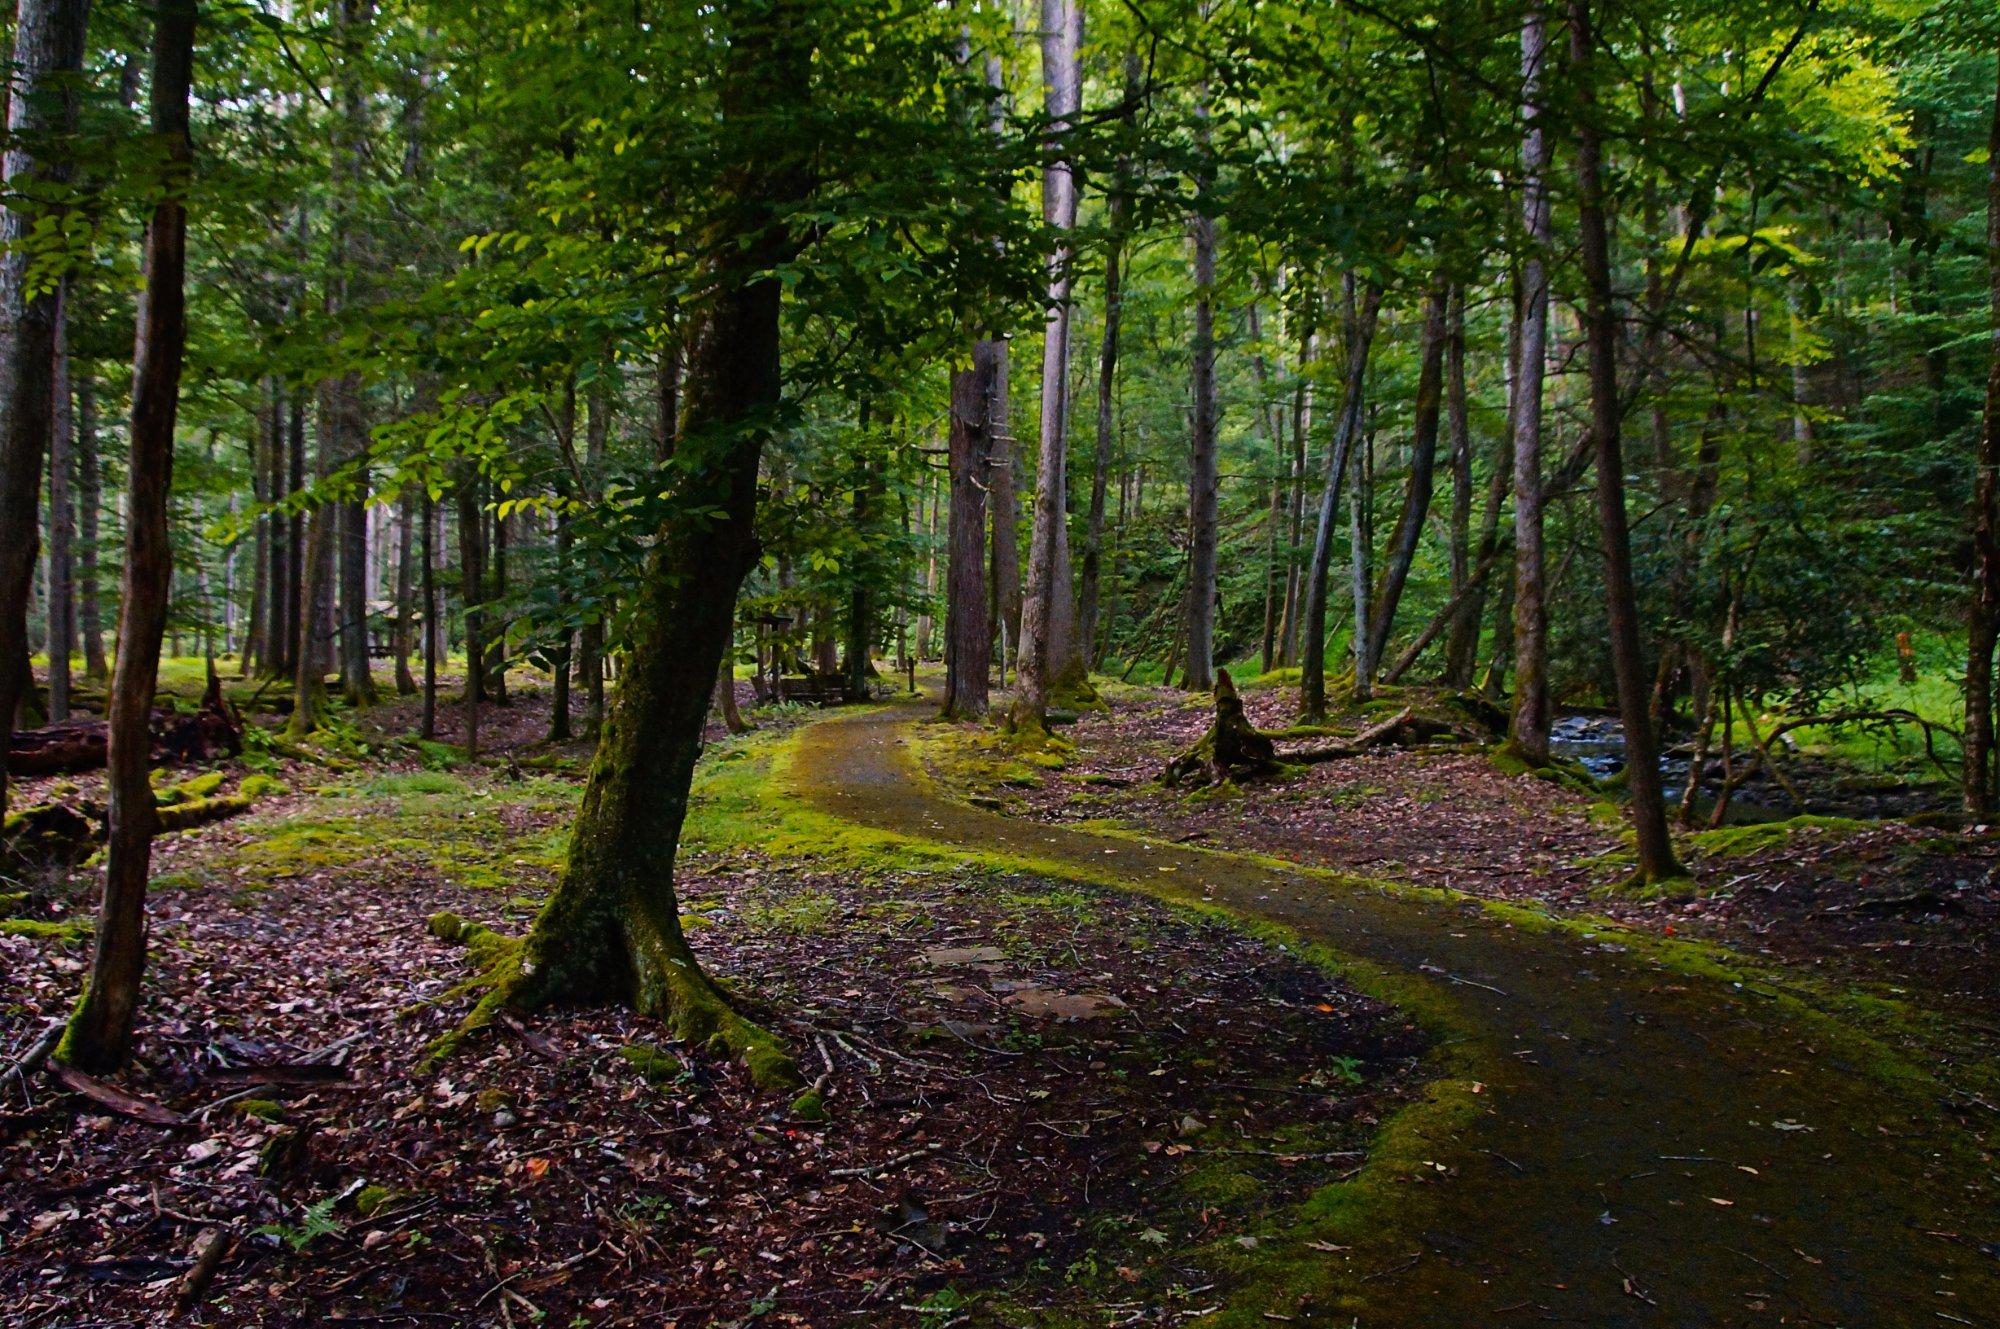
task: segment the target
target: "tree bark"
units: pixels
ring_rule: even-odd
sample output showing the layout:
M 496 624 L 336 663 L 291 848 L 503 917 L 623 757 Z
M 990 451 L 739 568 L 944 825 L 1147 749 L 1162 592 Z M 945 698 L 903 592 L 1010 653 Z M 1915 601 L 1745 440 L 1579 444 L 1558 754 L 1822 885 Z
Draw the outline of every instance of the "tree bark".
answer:
M 81 362 L 82 372 L 75 374 L 76 456 L 79 546 L 77 562 L 78 624 L 87 680 L 105 680 L 109 671 L 103 641 L 98 573 L 99 512 L 102 489 L 102 468 L 97 444 L 94 381 L 86 362 Z
M 415 627 L 412 600 L 415 546 L 416 496 L 408 487 L 398 500 L 396 512 L 396 537 L 397 557 L 395 579 L 394 667 L 397 693 L 401 696 L 411 696 L 419 690 L 410 666 Z
M 1006 679 L 1006 659 L 1018 655 L 1023 594 L 1020 543 L 1021 512 L 1019 499 L 1021 468 L 1020 446 L 1012 431 L 1009 394 L 1010 342 L 1000 339 L 992 413 L 995 426 L 992 450 L 989 514 L 991 529 L 991 634 L 1003 651 L 1000 674 L 1003 685 Z M 1008 135 L 1004 107 L 1005 76 L 999 55 L 987 57 L 985 70 L 988 83 L 995 93 L 991 108 L 990 129 L 997 141 Z
M 1379 281 L 1369 281 L 1348 331 L 1342 405 L 1332 446 L 1328 450 L 1313 546 L 1305 577 L 1302 652 L 1302 717 L 1311 722 L 1325 717 L 1325 659 L 1328 584 L 1335 524 L 1338 518 L 1342 486 L 1360 424 L 1369 358 L 1383 294 Z M 1356 280 L 1351 272 L 1342 279 L 1351 293 Z
M 1513 632 L 1515 677 L 1509 741 L 1516 754 L 1533 763 L 1547 762 L 1552 718 L 1547 676 L 1547 632 L 1542 461 L 1543 390 L 1549 303 L 1546 258 L 1551 239 L 1551 214 L 1545 179 L 1551 151 L 1542 122 L 1548 46 L 1544 15 L 1538 6 L 1529 8 L 1521 28 L 1522 110 L 1524 119 L 1522 204 L 1526 251 L 1521 264 L 1521 302 L 1517 335 L 1518 361 L 1511 426 L 1514 479 L 1515 571 Z
M 1974 560 L 1973 593 L 1969 614 L 1968 655 L 1965 688 L 1965 731 L 1962 788 L 1965 811 L 1980 818 L 1993 811 L 1993 674 L 1996 637 L 2000 637 L 2000 86 L 1997 82 L 1989 139 L 1987 242 L 1987 268 L 1990 287 L 1988 376 L 1975 484 L 1973 527 Z
M 464 744 L 468 756 L 477 756 L 479 709 L 485 698 L 485 654 L 483 602 L 484 598 L 483 535 L 484 519 L 479 497 L 479 476 L 469 465 L 462 468 L 457 487 L 457 509 L 466 667 L 466 676 L 463 690 Z
M 349 471 L 339 503 L 337 645 L 342 690 L 350 707 L 373 705 L 378 698 L 371 671 L 367 597 L 368 523 L 367 426 L 360 373 L 349 369 L 326 386 L 325 402 L 335 464 Z M 365 239 L 354 215 L 364 179 L 367 128 L 363 67 L 374 11 L 374 0 L 337 0 L 334 38 L 339 51 L 337 74 L 339 109 L 336 132 L 334 205 L 331 232 L 334 271 L 327 290 L 328 314 L 337 321 L 354 299 Z
M 65 295 L 59 293 L 49 461 L 49 550 L 47 564 L 47 590 L 48 720 L 54 725 L 70 719 L 71 657 L 75 647 L 74 550 L 75 511 L 71 495 L 73 416 Z
M 587 605 L 579 638 L 579 664 L 585 691 L 585 738 L 595 741 L 601 732 L 605 711 L 604 674 L 604 621 L 609 605 Z M 584 493 L 586 500 L 594 505 L 599 499 L 604 456 L 608 445 L 610 401 L 603 379 L 593 378 L 587 397 L 586 446 L 584 464 Z
M 181 199 L 190 166 L 189 95 L 196 6 L 193 0 L 159 0 L 156 9 L 151 115 L 153 135 L 169 155 L 168 193 L 156 203 L 143 242 L 144 285 L 137 313 L 128 476 L 127 534 L 117 658 L 108 724 L 106 873 L 89 982 L 56 1056 L 63 1062 L 92 1073 L 116 1069 L 129 1053 L 146 950 L 145 896 L 157 813 L 150 784 L 150 721 L 169 594 L 173 558 L 168 528 L 176 415 L 185 338 L 184 278 L 186 217 Z
M 989 628 L 985 541 L 987 485 L 1005 422 L 994 417 L 1005 349 L 1000 339 L 982 339 L 973 345 L 971 367 L 953 372 L 948 459 L 950 482 L 946 604 L 945 683 L 942 715 L 948 719 L 974 719 L 987 712 L 993 638 Z
M 1428 513 L 1433 495 L 1443 387 L 1445 348 L 1449 324 L 1446 307 L 1453 301 L 1448 287 L 1440 283 L 1427 296 L 1414 415 L 1410 468 L 1397 527 L 1391 538 L 1388 559 L 1372 608 L 1365 673 L 1372 681 L 1378 673 Z
M 689 358 L 680 434 L 680 496 L 686 505 L 716 512 L 713 522 L 665 521 L 658 530 L 634 608 L 635 639 L 579 811 L 564 875 L 526 938 L 520 978 L 504 996 L 520 1003 L 622 1001 L 665 1021 L 676 1037 L 721 1044 L 741 1058 L 760 1082 L 795 1080 L 796 1072 L 768 1037 L 738 1017 L 698 965 L 681 931 L 673 876 L 678 840 L 714 683 L 729 638 L 739 585 L 760 555 L 755 529 L 760 457 L 781 392 L 781 284 L 771 271 L 789 258 L 793 242 L 777 218 L 808 189 L 806 171 L 787 154 L 765 150 L 768 139 L 730 171 L 730 206 L 710 237 L 704 265 L 713 292 Z M 728 55 L 718 76 L 724 122 L 753 105 L 762 116 L 799 108 L 810 84 L 811 22 L 792 0 L 740 0 L 715 7 L 728 32 Z
M 1087 667 L 1094 667 L 1103 654 L 1100 627 L 1108 482 L 1113 464 L 1114 412 L 1122 315 L 1122 262 L 1130 231 L 1130 157 L 1121 155 L 1106 202 L 1108 239 L 1106 243 L 1104 285 L 1104 325 L 1098 364 L 1094 460 L 1084 548 L 1081 557 L 1077 620 L 1078 650 Z M 1136 48 L 1125 55 L 1122 128 L 1129 135 L 1143 89 L 1144 65 Z
M 1620 431 L 1622 411 L 1617 384 L 1617 333 L 1613 308 L 1608 230 L 1602 179 L 1602 139 L 1597 119 L 1595 49 L 1589 0 L 1569 0 L 1571 66 L 1575 84 L 1579 245 L 1585 288 L 1584 321 L 1588 354 L 1591 427 L 1596 457 L 1598 507 L 1611 653 L 1626 747 L 1626 771 L 1638 852 L 1638 877 L 1647 883 L 1685 875 L 1675 857 L 1665 817 L 1656 742 L 1650 723 L 1648 682 L 1641 650 L 1637 600 L 1632 569 Z M 1530 362 L 1524 346 L 1524 371 Z
M 421 524 L 421 579 L 423 643 L 423 668 L 420 737 L 426 740 L 435 740 L 438 662 L 440 643 L 434 540 L 436 517 L 433 499 L 427 485 L 420 485 L 418 499 Z
M 60 190 L 72 173 L 67 146 L 77 123 L 79 78 L 84 52 L 89 0 L 19 0 L 14 33 L 12 94 L 7 107 L 7 148 L 2 162 L 9 206 L 0 210 L 0 387 L 0 723 L 12 725 L 33 677 L 24 667 L 28 655 L 27 614 L 39 551 L 39 512 L 43 462 L 51 428 L 58 296 L 52 289 L 32 293 L 27 286 L 31 257 L 22 242 L 38 224 L 60 213 L 60 205 L 37 200 L 37 195 Z M 4 762 L 0 759 L 0 813 L 6 810 L 8 792 Z
M 1456 608 L 1447 623 L 1455 635 L 1449 641 L 1444 676 L 1450 686 L 1456 660 L 1449 652 L 1449 645 L 1456 645 L 1456 628 L 1465 613 L 1463 607 L 1471 591 L 1471 518 L 1473 479 L 1473 457 L 1465 366 L 1464 286 L 1454 286 L 1450 301 L 1446 354 L 1446 425 L 1449 441 L 1449 462 L 1452 485 L 1448 541 L 1449 583 Z
M 1049 139 L 1049 160 L 1043 172 L 1042 193 L 1044 221 L 1061 237 L 1050 259 L 1043 350 L 1038 467 L 1027 581 L 1022 606 L 1015 695 L 1010 722 L 1014 728 L 1032 732 L 1042 730 L 1054 683 L 1067 672 L 1073 649 L 1066 517 L 1068 378 L 1073 249 L 1069 237 L 1076 225 L 1078 193 L 1067 141 L 1081 102 L 1078 61 L 1082 20 L 1077 0 L 1041 0 L 1043 78 Z
M 1186 621 L 1188 640 L 1183 685 L 1189 690 L 1207 690 L 1214 685 L 1215 617 L 1217 594 L 1219 464 L 1216 445 L 1217 415 L 1213 297 L 1216 275 L 1216 222 L 1200 211 L 1201 199 L 1189 223 L 1193 249 L 1194 304 L 1190 383 L 1191 406 L 1189 504 L 1189 572 Z M 1198 186 L 1198 193 L 1206 191 L 1206 181 Z

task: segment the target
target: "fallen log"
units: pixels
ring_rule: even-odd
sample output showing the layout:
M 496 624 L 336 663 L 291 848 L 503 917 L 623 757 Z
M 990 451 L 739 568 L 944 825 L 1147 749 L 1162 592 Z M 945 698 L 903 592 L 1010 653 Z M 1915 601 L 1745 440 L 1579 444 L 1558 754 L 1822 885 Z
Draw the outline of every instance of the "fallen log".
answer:
M 190 714 L 156 708 L 151 719 L 152 756 L 155 764 L 193 764 L 241 754 L 244 742 L 242 717 L 221 693 L 219 681 L 214 675 L 199 707 Z M 11 732 L 8 745 L 7 770 L 15 776 L 47 775 L 98 769 L 105 764 L 108 727 L 105 720 L 77 720 L 37 729 Z
M 1286 765 L 1315 764 L 1351 758 L 1384 746 L 1410 747 L 1440 739 L 1463 741 L 1472 737 L 1469 727 L 1417 714 L 1412 706 L 1339 742 L 1287 752 L 1277 751 L 1276 736 L 1252 727 L 1226 669 L 1217 671 L 1215 718 L 1206 734 L 1168 763 L 1160 778 L 1169 787 L 1191 778 L 1203 783 L 1222 783 L 1236 779 L 1250 779 L 1273 774 Z

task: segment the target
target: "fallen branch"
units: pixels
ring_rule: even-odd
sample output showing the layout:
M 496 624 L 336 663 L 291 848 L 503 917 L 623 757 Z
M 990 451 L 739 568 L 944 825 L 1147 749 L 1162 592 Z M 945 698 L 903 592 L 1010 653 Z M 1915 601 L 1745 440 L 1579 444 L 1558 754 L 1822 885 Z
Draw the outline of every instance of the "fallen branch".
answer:
M 180 1126 L 185 1120 L 180 1114 L 151 1101 L 134 1095 L 69 1066 L 58 1064 L 51 1069 L 52 1077 L 70 1091 L 88 1099 L 116 1115 L 148 1124 L 166 1127 Z

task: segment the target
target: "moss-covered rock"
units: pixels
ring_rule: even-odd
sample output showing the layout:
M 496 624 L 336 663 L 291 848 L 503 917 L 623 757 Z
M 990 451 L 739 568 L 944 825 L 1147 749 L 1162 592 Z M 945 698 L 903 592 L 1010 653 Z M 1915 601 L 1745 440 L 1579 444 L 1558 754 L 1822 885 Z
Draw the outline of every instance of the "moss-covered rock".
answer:
M 659 1087 L 674 1083 L 686 1075 L 686 1068 L 680 1058 L 674 1054 L 651 1044 L 632 1044 L 620 1048 L 619 1055 L 649 1083 Z
M 240 1100 L 234 1105 L 235 1111 L 244 1116 L 267 1122 L 276 1122 L 283 1119 L 283 1107 L 273 1100 L 252 1098 Z
M 827 1121 L 830 1115 L 826 1107 L 821 1089 L 809 1088 L 794 1099 L 790 1106 L 791 1115 L 801 1120 L 816 1123 Z
M 289 787 L 281 780 L 268 774 L 258 773 L 246 777 L 239 786 L 238 793 L 253 800 L 262 798 L 281 796 L 290 792 Z

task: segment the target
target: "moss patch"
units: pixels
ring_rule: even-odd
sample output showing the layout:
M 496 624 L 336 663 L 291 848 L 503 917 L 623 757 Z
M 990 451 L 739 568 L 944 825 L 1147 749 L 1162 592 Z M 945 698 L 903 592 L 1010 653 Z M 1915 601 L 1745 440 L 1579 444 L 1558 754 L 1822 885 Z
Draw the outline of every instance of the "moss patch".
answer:
M 1856 833 L 1873 828 L 1871 823 L 1839 817 L 1803 815 L 1788 820 L 1723 827 L 1697 833 L 1686 838 L 1687 847 L 1704 860 L 1748 856 L 1783 847 L 1800 834 L 1817 833 L 1832 836 Z

